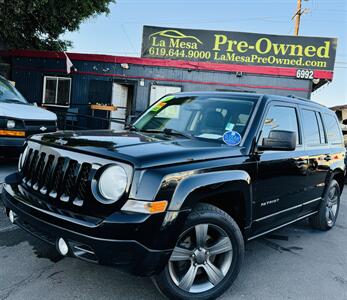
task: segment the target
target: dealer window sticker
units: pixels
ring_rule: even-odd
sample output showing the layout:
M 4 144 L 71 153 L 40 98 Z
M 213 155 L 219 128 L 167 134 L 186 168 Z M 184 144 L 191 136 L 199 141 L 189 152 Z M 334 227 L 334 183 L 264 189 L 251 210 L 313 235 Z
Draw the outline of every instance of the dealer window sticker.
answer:
M 229 122 L 229 124 L 228 122 L 225 128 L 226 131 L 232 131 L 235 125 L 235 124 Z
M 175 98 L 175 97 L 173 94 L 172 96 L 168 96 L 164 98 L 161 102 L 167 102 Z
M 162 108 L 168 103 L 165 102 L 160 102 L 154 106 L 151 110 L 152 112 L 156 112 L 160 110 Z

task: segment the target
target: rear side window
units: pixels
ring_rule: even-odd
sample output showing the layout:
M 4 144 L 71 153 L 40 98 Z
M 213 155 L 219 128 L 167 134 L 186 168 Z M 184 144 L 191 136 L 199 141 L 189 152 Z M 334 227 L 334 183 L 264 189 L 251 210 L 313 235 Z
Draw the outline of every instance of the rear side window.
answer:
M 316 111 L 316 115 L 318 122 L 320 134 L 320 140 L 321 144 L 325 144 L 327 143 L 326 136 L 325 136 L 323 124 L 321 114 L 317 112 Z
M 316 113 L 314 111 L 303 109 L 302 112 L 302 117 L 303 115 L 302 122 L 303 126 L 304 138 L 306 145 L 317 145 L 321 144 L 320 132 L 317 119 L 316 117 Z
M 341 133 L 341 129 L 335 117 L 331 115 L 327 114 L 323 114 L 323 119 L 325 127 L 325 129 L 327 134 L 328 142 L 332 144 L 341 144 L 342 142 Z
M 261 138 L 258 140 L 261 145 L 263 138 L 267 138 L 269 135 L 271 130 L 281 130 L 292 131 L 296 133 L 297 139 L 297 144 L 300 144 L 300 137 L 298 127 L 298 121 L 296 111 L 296 109 L 292 107 L 280 106 L 272 106 L 269 110 L 266 117 L 262 130 Z

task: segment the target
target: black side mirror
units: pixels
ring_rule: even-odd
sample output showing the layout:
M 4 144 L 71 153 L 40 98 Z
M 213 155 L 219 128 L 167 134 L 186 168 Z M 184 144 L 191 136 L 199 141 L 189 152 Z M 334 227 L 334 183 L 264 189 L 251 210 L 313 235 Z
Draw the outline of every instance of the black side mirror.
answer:
M 260 151 L 261 150 L 273 150 L 286 151 L 290 151 L 295 150 L 296 146 L 296 133 L 291 131 L 277 130 L 272 130 L 269 134 L 268 138 L 263 138 L 262 145 L 258 147 Z

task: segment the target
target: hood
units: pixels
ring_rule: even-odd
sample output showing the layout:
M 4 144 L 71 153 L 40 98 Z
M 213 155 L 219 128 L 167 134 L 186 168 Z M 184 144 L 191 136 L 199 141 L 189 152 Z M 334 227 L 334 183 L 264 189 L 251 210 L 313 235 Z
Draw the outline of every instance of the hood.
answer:
M 0 102 L 0 117 L 5 116 L 3 117 L 8 117 L 17 119 L 30 120 L 56 120 L 57 118 L 55 114 L 49 111 L 35 106 L 30 104 L 10 103 L 4 103 Z
M 137 168 L 143 168 L 154 167 L 164 165 L 206 160 L 218 158 L 223 158 L 242 155 L 242 148 L 228 146 L 222 143 L 198 140 L 175 136 L 167 136 L 163 134 L 144 133 L 131 131 L 125 131 L 117 132 L 110 130 L 105 131 L 62 132 L 60 132 L 37 135 L 31 138 L 31 139 L 45 144 L 82 152 L 105 156 L 130 162 Z

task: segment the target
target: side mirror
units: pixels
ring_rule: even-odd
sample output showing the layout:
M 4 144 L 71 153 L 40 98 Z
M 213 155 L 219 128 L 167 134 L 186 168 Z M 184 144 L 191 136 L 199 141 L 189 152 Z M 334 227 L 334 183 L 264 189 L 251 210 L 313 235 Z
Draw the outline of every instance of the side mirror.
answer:
M 290 151 L 295 150 L 296 146 L 296 133 L 291 131 L 277 130 L 272 130 L 269 134 L 268 138 L 263 138 L 262 145 L 258 147 L 260 151 L 261 150 L 273 150 L 286 151 Z

